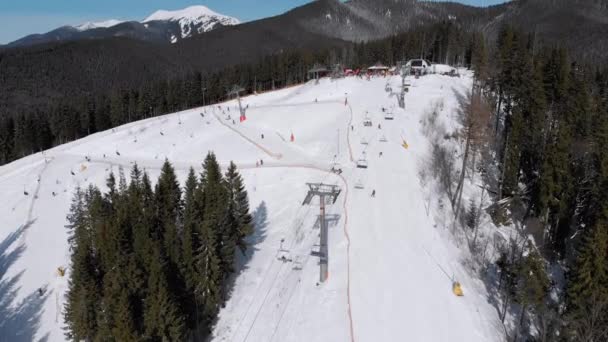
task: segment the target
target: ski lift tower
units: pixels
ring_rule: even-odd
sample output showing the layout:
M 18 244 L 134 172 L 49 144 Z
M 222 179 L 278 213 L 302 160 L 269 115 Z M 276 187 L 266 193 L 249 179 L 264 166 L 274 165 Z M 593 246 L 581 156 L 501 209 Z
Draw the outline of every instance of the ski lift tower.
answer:
M 341 191 L 341 189 L 336 185 L 329 185 L 321 183 L 307 183 L 309 191 L 303 202 L 303 205 L 308 205 L 315 196 L 319 196 L 320 200 L 320 213 L 319 217 L 320 227 L 320 247 L 318 253 L 313 253 L 313 255 L 318 255 L 320 258 L 320 282 L 324 282 L 328 277 L 328 229 L 325 214 L 325 208 L 326 202 L 335 203 Z
M 228 93 L 229 98 L 233 97 L 231 96 L 236 96 L 238 102 L 240 114 L 240 121 L 242 122 L 246 120 L 245 110 L 243 109 L 240 97 L 240 93 L 244 92 L 246 90 L 242 87 L 237 85 L 234 85 L 233 87 Z

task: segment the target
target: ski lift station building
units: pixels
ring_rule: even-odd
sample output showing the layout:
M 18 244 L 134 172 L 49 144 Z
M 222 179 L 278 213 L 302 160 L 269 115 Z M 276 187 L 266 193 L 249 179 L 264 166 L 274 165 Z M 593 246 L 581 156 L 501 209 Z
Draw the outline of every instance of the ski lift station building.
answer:
M 375 75 L 384 75 L 388 72 L 389 68 L 380 62 L 377 63 L 367 69 L 368 73 L 368 74 Z
M 319 64 L 315 64 L 309 71 L 308 69 L 308 76 L 309 80 L 317 80 L 320 78 L 325 77 L 329 75 L 330 71 L 327 67 L 324 66 Z

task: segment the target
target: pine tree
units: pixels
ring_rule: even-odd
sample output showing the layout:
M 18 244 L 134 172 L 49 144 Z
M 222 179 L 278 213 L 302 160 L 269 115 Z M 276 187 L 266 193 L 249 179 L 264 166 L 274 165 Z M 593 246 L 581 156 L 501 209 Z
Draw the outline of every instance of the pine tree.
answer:
M 145 333 L 146 339 L 161 341 L 183 341 L 186 335 L 186 331 L 183 314 L 181 312 L 177 303 L 172 297 L 177 293 L 172 293 L 169 288 L 166 275 L 165 262 L 161 256 L 160 251 L 156 248 L 154 252 L 148 277 L 148 283 L 149 293 L 146 299 L 146 305 L 144 317 Z
M 568 323 L 570 332 L 574 339 L 582 341 L 599 341 L 608 339 L 608 227 L 604 220 L 600 220 L 591 231 L 587 233 L 577 257 L 568 286 Z
M 199 280 L 196 290 L 198 301 L 201 305 L 203 319 L 209 322 L 217 312 L 223 293 L 222 284 L 225 264 L 221 257 L 222 246 L 221 241 L 226 222 L 227 212 L 227 196 L 220 169 L 214 154 L 210 152 L 204 160 L 202 179 L 197 202 L 203 206 L 199 209 L 203 214 L 198 233 L 200 246 L 197 258 L 197 265 Z
M 221 295 L 221 282 L 223 277 L 220 267 L 220 261 L 217 255 L 216 235 L 208 221 L 201 225 L 199 234 L 200 240 L 200 246 L 197 257 L 197 272 L 199 277 L 195 292 L 197 299 L 197 306 L 201 311 L 201 318 L 203 322 L 209 324 L 217 312 L 220 303 Z
M 65 307 L 66 337 L 72 340 L 91 340 L 97 335 L 97 311 L 100 300 L 99 293 L 100 293 L 97 261 L 94 254 L 90 222 L 87 216 L 86 208 L 89 204 L 85 198 L 96 195 L 96 189 L 91 187 L 86 195 L 81 190 L 77 188 L 68 217 L 70 236 L 71 262 L 72 264 L 66 303 Z
M 179 237 L 178 227 L 181 219 L 181 190 L 175 174 L 173 166 L 166 160 L 162 167 L 160 177 L 155 189 L 155 200 L 157 204 L 157 210 L 159 225 L 158 238 L 162 240 L 163 244 L 163 254 L 167 255 L 170 269 L 175 269 L 180 263 L 181 245 Z
M 516 299 L 521 306 L 518 326 L 521 330 L 524 321 L 526 312 L 529 310 L 536 312 L 543 310 L 549 289 L 549 280 L 545 268 L 544 261 L 535 249 L 530 244 L 529 249 L 529 253 L 522 262 L 518 271 L 518 281 L 516 289 L 517 294 Z
M 252 218 L 249 211 L 249 203 L 247 191 L 245 189 L 241 175 L 238 172 L 236 165 L 231 162 L 225 177 L 229 192 L 229 211 L 233 221 L 233 225 L 231 228 L 232 239 L 243 254 L 247 247 L 246 239 L 253 231 L 252 222 Z
M 197 210 L 196 193 L 199 185 L 193 168 L 190 169 L 185 186 L 184 195 L 184 205 L 182 255 L 182 266 L 181 273 L 183 274 L 187 295 L 183 298 L 192 298 L 187 300 L 184 310 L 187 315 L 187 323 L 189 328 L 194 329 L 196 322 L 196 300 L 194 293 L 198 282 L 197 265 L 196 257 L 200 247 L 199 234 L 199 227 L 201 219 L 201 213 Z

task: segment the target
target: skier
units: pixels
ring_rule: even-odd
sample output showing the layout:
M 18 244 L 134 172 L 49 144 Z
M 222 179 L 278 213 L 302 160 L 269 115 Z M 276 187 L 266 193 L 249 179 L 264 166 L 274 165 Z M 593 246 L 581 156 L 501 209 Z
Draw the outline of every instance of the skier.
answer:
M 235 125 L 235 120 L 232 120 L 233 125 Z
M 259 167 L 259 161 L 256 161 L 256 168 Z
M 382 157 L 383 156 L 383 152 L 380 151 L 379 153 L 379 157 Z
M 351 125 L 351 131 L 354 131 L 354 125 Z
M 381 129 L 381 124 L 378 124 L 378 129 Z
M 371 197 L 374 198 L 375 198 L 376 190 L 375 192 L 375 188 L 372 192 Z
M 264 164 L 263 160 L 261 158 L 260 163 L 260 165 L 263 166 Z
M 261 139 L 264 139 L 264 134 L 261 134 Z

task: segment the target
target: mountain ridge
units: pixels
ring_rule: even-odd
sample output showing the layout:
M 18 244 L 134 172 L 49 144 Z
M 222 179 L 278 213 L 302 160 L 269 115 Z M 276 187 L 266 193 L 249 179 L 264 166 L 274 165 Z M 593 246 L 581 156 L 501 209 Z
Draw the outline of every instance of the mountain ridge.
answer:
M 87 22 L 77 25 L 65 25 L 44 33 L 28 35 L 7 44 L 6 47 L 21 47 L 53 42 L 90 39 L 101 39 L 115 37 L 125 37 L 158 43 L 175 43 L 180 40 L 224 26 L 238 25 L 242 22 L 236 18 L 218 13 L 201 4 L 174 11 L 158 10 L 141 21 L 132 20 L 126 21 L 112 19 L 96 22 Z

